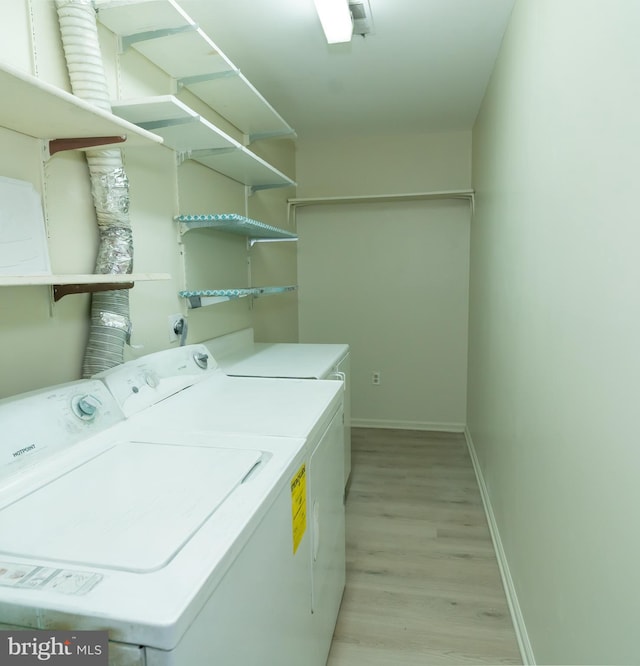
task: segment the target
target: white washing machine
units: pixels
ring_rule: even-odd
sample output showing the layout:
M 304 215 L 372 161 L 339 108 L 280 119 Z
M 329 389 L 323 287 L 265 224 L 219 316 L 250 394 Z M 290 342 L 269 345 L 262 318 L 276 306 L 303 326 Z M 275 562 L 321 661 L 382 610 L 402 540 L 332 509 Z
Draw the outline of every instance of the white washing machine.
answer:
M 127 422 L 131 436 L 141 440 L 162 441 L 170 432 L 231 433 L 303 440 L 302 462 L 289 479 L 290 554 L 297 569 L 304 562 L 308 572 L 308 584 L 301 600 L 306 606 L 296 619 L 304 625 L 299 635 L 312 637 L 305 656 L 297 650 L 295 662 L 313 666 L 323 666 L 326 662 L 345 584 L 345 521 L 343 497 L 344 461 L 343 383 L 329 380 L 308 381 L 304 380 L 243 377 L 230 377 L 217 368 L 213 358 L 202 372 L 207 378 L 149 408 L 139 409 L 143 395 L 161 394 L 164 381 L 171 376 L 171 359 L 176 358 L 180 365 L 181 353 L 202 361 L 209 354 L 205 345 L 192 345 L 155 354 L 124 364 L 100 376 L 129 418 Z M 278 635 L 278 626 L 272 628 Z
M 219 367 L 228 375 L 233 376 L 341 380 L 344 384 L 344 424 L 345 428 L 344 477 L 346 491 L 351 470 L 351 447 L 350 352 L 348 344 L 276 343 L 255 343 L 254 332 L 251 327 L 236 332 L 208 340 L 203 343 L 210 351 Z
M 137 437 L 116 402 L 102 381 L 84 380 L 0 401 L 0 614 L 2 628 L 37 629 L 109 630 L 109 664 L 121 666 L 183 666 L 297 664 L 314 646 L 308 618 L 310 559 L 292 553 L 292 484 L 306 460 L 305 439 L 190 431 L 180 427 Z M 161 376 L 149 372 L 144 378 L 146 389 L 130 387 L 133 395 L 166 396 Z M 184 356 L 180 371 L 196 375 L 203 356 Z

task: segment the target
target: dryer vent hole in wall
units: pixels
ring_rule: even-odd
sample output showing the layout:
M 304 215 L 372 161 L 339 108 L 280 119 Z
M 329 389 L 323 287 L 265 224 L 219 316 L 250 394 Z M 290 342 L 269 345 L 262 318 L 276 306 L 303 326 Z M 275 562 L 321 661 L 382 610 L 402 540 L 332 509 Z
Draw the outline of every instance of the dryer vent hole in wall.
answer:
M 181 338 L 185 330 L 186 324 L 185 317 L 181 314 L 173 314 L 168 316 L 169 332 L 169 342 L 174 342 Z
M 371 383 L 374 385 L 380 385 L 381 383 L 381 375 L 380 371 L 373 371 L 371 377 Z

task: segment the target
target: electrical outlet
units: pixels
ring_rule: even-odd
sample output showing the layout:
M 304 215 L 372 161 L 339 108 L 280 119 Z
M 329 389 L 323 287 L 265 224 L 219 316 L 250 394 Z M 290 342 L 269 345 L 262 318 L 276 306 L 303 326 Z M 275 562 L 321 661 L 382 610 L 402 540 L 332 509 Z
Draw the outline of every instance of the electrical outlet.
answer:
M 176 329 L 185 323 L 185 316 L 179 313 L 177 314 L 173 314 L 168 317 L 169 338 L 169 342 L 176 342 L 179 338 L 179 333 Z
M 372 373 L 371 380 L 373 385 L 380 385 L 381 381 L 381 375 L 380 371 L 373 371 Z

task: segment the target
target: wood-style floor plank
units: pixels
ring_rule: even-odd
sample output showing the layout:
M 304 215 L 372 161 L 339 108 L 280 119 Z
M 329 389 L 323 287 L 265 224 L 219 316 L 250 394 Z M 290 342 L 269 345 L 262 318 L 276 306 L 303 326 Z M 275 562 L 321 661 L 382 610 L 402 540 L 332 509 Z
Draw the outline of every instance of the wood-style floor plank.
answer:
M 352 431 L 352 477 L 347 502 L 347 582 L 327 666 L 405 666 L 489 664 L 521 664 L 520 655 L 471 461 L 462 435 L 399 430 L 359 429 Z

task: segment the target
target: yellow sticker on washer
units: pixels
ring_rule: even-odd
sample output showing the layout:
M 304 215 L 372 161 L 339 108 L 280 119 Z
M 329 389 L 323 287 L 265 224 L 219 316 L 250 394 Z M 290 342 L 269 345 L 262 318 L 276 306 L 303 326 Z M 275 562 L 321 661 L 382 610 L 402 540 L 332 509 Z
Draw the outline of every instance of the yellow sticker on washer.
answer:
M 306 465 L 303 464 L 291 481 L 292 517 L 293 545 L 293 553 L 295 554 L 306 530 L 307 517 L 306 494 Z

